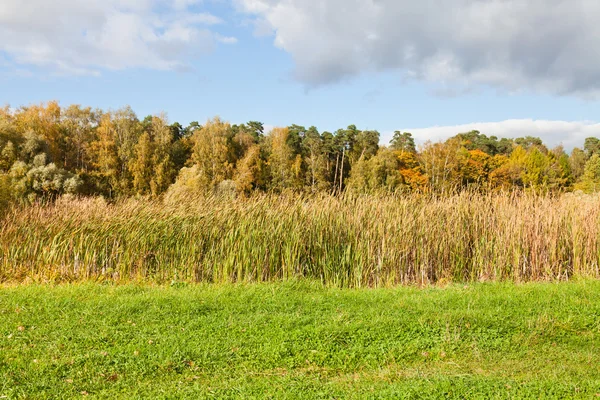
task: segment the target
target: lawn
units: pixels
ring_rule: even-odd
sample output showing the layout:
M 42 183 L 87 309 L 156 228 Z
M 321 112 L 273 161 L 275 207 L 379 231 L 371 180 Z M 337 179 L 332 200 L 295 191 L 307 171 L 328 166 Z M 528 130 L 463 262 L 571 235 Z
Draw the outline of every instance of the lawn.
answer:
M 333 289 L 310 283 L 231 285 L 118 286 L 97 284 L 4 286 L 0 288 L 0 398 L 275 398 L 328 398 L 600 398 L 600 281 L 581 281 L 552 284 L 535 283 L 519 285 L 506 283 L 459 285 L 445 287 L 381 289 Z

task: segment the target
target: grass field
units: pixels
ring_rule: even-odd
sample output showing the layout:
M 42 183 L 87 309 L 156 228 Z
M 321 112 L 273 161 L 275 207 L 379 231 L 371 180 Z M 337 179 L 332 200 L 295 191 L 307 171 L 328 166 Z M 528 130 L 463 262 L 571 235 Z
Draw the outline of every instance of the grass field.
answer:
M 0 219 L 0 282 L 56 282 L 111 281 L 122 283 L 137 281 L 167 283 L 173 280 L 204 283 L 277 282 L 300 279 L 318 280 L 327 286 L 359 288 L 366 287 L 392 287 L 405 284 L 492 281 L 559 281 L 576 278 L 600 278 L 600 196 L 545 196 L 514 194 L 464 194 L 448 197 L 413 196 L 381 197 L 266 195 L 234 199 L 212 197 L 163 202 L 131 199 L 108 203 L 102 199 L 62 199 L 50 204 L 16 208 Z
M 326 289 L 319 283 L 228 285 L 121 286 L 90 284 L 47 286 L 6 286 L 0 289 L 0 398 L 308 398 L 594 398 L 600 395 L 600 281 L 581 281 L 555 284 L 509 284 L 495 283 L 424 288 L 406 287 L 394 289 Z

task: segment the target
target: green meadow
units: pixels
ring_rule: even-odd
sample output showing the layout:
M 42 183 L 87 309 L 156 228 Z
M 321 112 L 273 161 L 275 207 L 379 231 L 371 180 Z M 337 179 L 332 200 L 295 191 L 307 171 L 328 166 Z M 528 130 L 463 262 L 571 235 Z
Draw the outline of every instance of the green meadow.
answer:
M 0 399 L 133 398 L 171 399 L 182 398 L 305 399 L 482 398 L 591 398 L 600 397 L 600 282 L 587 280 L 558 283 L 486 283 L 383 289 L 350 289 L 326 288 L 319 282 L 295 281 L 276 283 L 224 285 L 176 283 L 158 286 L 104 283 L 3 286 L 0 290 Z

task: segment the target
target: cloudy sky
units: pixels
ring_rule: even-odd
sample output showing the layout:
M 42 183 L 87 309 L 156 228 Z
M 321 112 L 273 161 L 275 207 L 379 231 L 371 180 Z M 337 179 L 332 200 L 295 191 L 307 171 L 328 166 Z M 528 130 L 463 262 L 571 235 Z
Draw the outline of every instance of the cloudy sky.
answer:
M 442 139 L 462 131 L 477 129 L 489 135 L 510 137 L 528 135 L 540 136 L 550 144 L 581 145 L 583 138 L 600 134 L 600 1 L 594 0 L 116 0 L 0 0 L 0 102 L 16 106 L 50 100 L 109 108 L 131 105 L 140 116 L 166 111 L 172 121 L 186 123 L 218 115 L 235 123 L 258 119 L 269 125 L 303 124 L 331 131 L 351 124 L 382 132 L 385 141 L 394 130 L 411 130 L 420 141 Z

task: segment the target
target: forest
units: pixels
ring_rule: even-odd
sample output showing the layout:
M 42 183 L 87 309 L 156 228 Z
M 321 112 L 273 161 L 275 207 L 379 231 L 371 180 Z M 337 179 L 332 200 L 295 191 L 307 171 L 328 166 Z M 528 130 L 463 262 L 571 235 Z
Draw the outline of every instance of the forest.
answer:
M 568 154 L 561 146 L 550 149 L 538 138 L 527 136 L 515 139 L 499 138 L 475 131 L 460 133 L 442 142 L 428 142 L 419 147 L 409 132 L 396 131 L 389 145 L 380 144 L 380 133 L 374 130 L 361 130 L 354 125 L 331 132 L 295 125 L 265 131 L 263 123 L 254 121 L 234 126 L 216 117 L 203 123 L 193 122 L 185 127 L 178 123 L 170 123 L 164 114 L 139 118 L 130 107 L 107 111 L 74 105 L 63 107 L 54 101 L 43 104 L 0 109 L 0 204 L 53 199 L 62 194 L 101 196 L 112 199 L 134 196 L 159 197 L 167 192 L 192 194 L 221 193 L 244 196 L 256 192 L 279 193 L 289 191 L 304 193 L 457 193 L 466 189 L 481 192 L 516 191 L 534 191 L 540 193 L 578 191 L 593 192 L 600 187 L 600 139 L 590 138 Z

